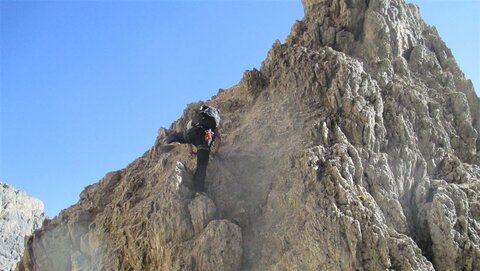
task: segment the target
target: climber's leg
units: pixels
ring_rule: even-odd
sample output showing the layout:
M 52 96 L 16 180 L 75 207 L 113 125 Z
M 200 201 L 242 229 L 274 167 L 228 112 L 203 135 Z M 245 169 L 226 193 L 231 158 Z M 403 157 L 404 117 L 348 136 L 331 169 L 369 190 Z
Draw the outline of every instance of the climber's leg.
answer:
M 207 166 L 209 161 L 209 158 L 210 150 L 201 148 L 197 150 L 197 167 L 194 176 L 193 180 L 194 190 L 197 192 L 204 192 L 205 190 L 205 182 Z

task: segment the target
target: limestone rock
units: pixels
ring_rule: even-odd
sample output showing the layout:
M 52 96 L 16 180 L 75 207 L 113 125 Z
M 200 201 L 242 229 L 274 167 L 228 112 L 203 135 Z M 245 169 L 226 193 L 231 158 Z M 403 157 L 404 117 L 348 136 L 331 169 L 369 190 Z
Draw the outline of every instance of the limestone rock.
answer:
M 43 212 L 44 208 L 43 203 L 39 200 L 29 196 L 24 192 L 18 190 L 4 183 L 0 183 L 0 270 L 13 270 L 23 254 L 24 248 L 24 238 L 32 233 L 37 229 L 41 227 L 42 223 L 46 217 Z
M 214 218 L 216 211 L 216 207 L 214 203 L 211 199 L 204 195 L 199 195 L 190 202 L 188 206 L 195 234 L 201 232 L 210 221 Z
M 222 112 L 222 148 L 219 154 L 211 157 L 206 180 L 206 196 L 194 197 L 191 180 L 196 160 L 182 147 L 163 153 L 161 146 L 169 133 L 185 129 L 198 103 L 189 104 L 182 116 L 168 129 L 162 128 L 152 148 L 124 169 L 109 174 L 83 191 L 77 204 L 64 211 L 40 232 L 27 240 L 28 249 L 18 270 L 82 270 L 90 266 L 91 270 L 434 270 L 480 270 L 480 204 L 478 198 L 480 191 L 480 101 L 435 29 L 425 24 L 420 17 L 418 7 L 400 0 L 303 0 L 306 17 L 295 23 L 285 43 L 275 42 L 259 70 L 247 71 L 237 85 L 221 91 L 209 101 Z
M 196 269 L 201 270 L 220 270 L 231 271 L 236 270 L 240 267 L 242 255 L 242 236 L 240 227 L 227 220 L 214 220 L 209 223 L 204 232 L 196 243 L 194 260 L 196 264 Z

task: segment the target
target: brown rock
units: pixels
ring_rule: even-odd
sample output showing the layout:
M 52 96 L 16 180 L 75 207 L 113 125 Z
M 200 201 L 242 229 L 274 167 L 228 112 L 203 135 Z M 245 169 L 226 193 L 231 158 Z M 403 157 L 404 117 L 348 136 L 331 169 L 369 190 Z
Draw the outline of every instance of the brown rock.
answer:
M 170 131 L 184 129 L 198 104 L 191 104 L 169 130 L 162 128 L 153 148 L 122 170 L 109 174 L 98 183 L 86 188 L 77 204 L 66 210 L 43 230 L 43 234 L 30 239 L 20 270 L 52 270 L 52 266 L 81 268 L 89 262 L 93 269 L 120 270 L 388 270 L 478 270 L 480 266 L 480 204 L 478 200 L 480 178 L 479 101 L 470 82 L 466 81 L 451 54 L 434 29 L 422 21 L 417 7 L 400 0 L 303 0 L 306 14 L 302 21 L 296 23 L 285 44 L 276 41 L 259 70 L 247 71 L 237 85 L 216 95 L 211 101 L 222 113 L 223 144 L 220 154 L 212 157 L 207 174 L 207 197 L 192 198 L 191 173 L 196 163 L 181 147 L 165 154 L 158 148 Z M 65 249 L 55 250 L 60 243 Z

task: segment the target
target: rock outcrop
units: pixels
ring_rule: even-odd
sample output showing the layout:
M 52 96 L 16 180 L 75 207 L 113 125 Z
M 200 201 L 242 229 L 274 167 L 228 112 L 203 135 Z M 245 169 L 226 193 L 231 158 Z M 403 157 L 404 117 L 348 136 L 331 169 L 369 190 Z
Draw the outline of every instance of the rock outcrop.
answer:
M 24 192 L 18 190 L 4 183 L 0 183 L 0 269 L 5 271 L 14 270 L 17 263 L 23 254 L 24 248 L 24 241 L 25 237 L 31 235 L 33 231 L 41 226 L 45 216 L 43 212 L 44 208 L 43 204 L 40 200 L 30 197 Z
M 192 190 L 191 174 L 196 162 L 181 146 L 166 154 L 159 148 L 168 134 L 185 128 L 197 103 L 189 105 L 181 118 L 168 129 L 161 128 L 154 146 L 125 169 L 107 174 L 101 181 L 86 188 L 77 204 L 65 210 L 39 233 L 27 241 L 29 247 L 18 270 L 388 270 L 480 270 L 480 202 L 479 108 L 480 101 L 436 31 L 421 20 L 418 8 L 401 0 L 304 0 L 305 18 L 295 23 L 285 43 L 275 42 L 260 70 L 246 71 L 239 83 L 228 90 L 221 91 L 208 102 L 221 110 L 223 143 L 220 154 L 211 158 L 207 175 L 207 196 L 194 197 Z

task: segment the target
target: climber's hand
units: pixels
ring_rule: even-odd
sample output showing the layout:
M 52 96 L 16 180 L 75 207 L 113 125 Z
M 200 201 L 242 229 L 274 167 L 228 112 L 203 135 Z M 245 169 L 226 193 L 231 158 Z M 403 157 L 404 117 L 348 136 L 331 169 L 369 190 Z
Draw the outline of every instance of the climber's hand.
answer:
M 191 156 L 195 156 L 197 153 L 198 152 L 194 151 L 194 149 L 192 145 L 191 144 L 187 145 L 189 146 L 189 152 Z

